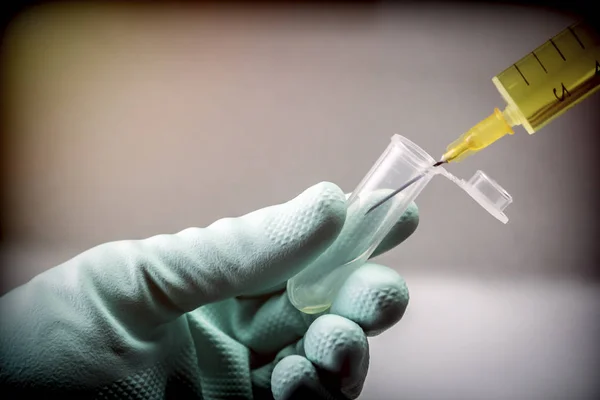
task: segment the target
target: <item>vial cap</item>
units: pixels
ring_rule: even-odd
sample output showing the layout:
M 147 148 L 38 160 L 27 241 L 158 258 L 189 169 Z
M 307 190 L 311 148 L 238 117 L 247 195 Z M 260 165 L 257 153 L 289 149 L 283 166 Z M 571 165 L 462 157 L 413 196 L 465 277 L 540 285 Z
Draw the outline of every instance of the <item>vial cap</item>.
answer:
M 505 224 L 508 222 L 508 218 L 503 212 L 513 201 L 509 193 L 505 190 L 496 182 L 485 174 L 484 172 L 479 170 L 473 176 L 463 187 L 466 192 L 477 202 L 491 214 Z

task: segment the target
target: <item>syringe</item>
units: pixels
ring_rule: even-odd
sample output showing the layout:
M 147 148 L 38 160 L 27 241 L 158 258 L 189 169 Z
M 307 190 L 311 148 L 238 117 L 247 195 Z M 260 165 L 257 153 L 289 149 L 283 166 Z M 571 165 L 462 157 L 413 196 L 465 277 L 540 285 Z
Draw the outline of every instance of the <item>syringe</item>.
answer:
M 598 32 L 583 23 L 579 22 L 568 27 L 499 74 L 491 79 L 507 104 L 503 112 L 496 108 L 491 115 L 477 124 L 449 145 L 439 161 L 395 190 L 370 208 L 367 214 L 386 202 L 391 198 L 425 176 L 432 169 L 443 164 L 458 161 L 487 147 L 507 134 L 514 134 L 513 127 L 520 125 L 531 135 L 578 103 L 600 89 L 600 37 Z
M 477 124 L 448 146 L 446 151 L 441 158 L 441 162 L 450 162 L 459 161 L 472 154 L 485 148 L 506 135 L 514 133 L 513 127 L 520 125 L 531 135 L 563 113 L 595 92 L 600 88 L 600 37 L 597 31 L 582 23 L 577 23 L 565 29 L 496 76 L 491 79 L 507 104 L 503 112 L 496 108 L 491 115 Z

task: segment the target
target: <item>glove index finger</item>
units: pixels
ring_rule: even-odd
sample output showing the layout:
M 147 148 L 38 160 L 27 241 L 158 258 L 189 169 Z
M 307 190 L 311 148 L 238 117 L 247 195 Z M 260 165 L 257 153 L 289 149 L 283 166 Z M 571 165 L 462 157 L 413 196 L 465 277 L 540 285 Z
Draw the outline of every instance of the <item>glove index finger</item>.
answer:
M 190 301 L 189 307 L 194 308 L 200 305 L 239 295 L 274 285 L 293 276 L 313 260 L 334 241 L 344 225 L 346 207 L 343 192 L 332 183 L 321 183 L 310 188 L 289 202 L 259 210 L 238 218 L 222 219 L 205 228 L 190 228 L 172 237 L 151 239 L 147 243 L 157 242 L 156 249 L 164 248 L 166 258 L 173 260 L 169 267 L 179 267 L 180 276 L 172 282 L 183 303 Z M 187 289 L 190 283 L 194 286 L 191 291 Z M 186 263 L 180 263 L 182 256 Z
M 205 228 L 190 228 L 176 234 L 155 236 L 144 240 L 107 243 L 80 255 L 70 262 L 87 277 L 103 300 L 127 315 L 138 315 L 140 319 L 150 319 L 157 323 L 166 322 L 203 305 L 267 287 L 290 278 L 312 261 L 333 242 L 343 227 L 346 211 L 344 194 L 335 184 L 321 183 L 308 189 L 291 201 L 259 210 L 238 218 L 222 219 Z

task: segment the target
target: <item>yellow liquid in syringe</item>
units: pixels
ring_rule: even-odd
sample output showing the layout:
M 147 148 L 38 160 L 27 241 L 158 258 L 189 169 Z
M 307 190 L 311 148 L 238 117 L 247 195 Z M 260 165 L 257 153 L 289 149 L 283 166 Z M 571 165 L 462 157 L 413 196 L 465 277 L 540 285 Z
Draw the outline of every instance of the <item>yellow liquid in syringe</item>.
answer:
M 495 108 L 494 113 L 476 125 L 447 147 L 441 161 L 449 162 L 458 161 L 486 147 L 507 134 L 514 134 L 512 127 L 520 125 L 531 135 L 578 103 L 600 89 L 600 36 L 592 28 L 581 23 L 577 23 L 564 30 L 493 78 L 493 82 L 507 104 L 503 112 Z

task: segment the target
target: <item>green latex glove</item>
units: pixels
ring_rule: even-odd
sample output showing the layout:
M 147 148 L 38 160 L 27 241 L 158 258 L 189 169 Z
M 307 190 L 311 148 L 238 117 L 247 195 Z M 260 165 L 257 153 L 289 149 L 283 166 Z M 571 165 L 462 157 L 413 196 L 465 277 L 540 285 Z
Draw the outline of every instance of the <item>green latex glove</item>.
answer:
M 0 376 L 3 398 L 32 396 L 47 398 L 59 395 L 63 398 L 133 399 L 186 398 L 286 399 L 290 398 L 337 399 L 357 398 L 366 376 L 369 360 L 367 336 L 380 333 L 401 319 L 408 302 L 408 292 L 404 282 L 393 270 L 374 264 L 366 264 L 350 276 L 329 311 L 321 315 L 306 315 L 296 310 L 290 303 L 284 290 L 286 281 L 305 267 L 327 248 L 338 236 L 346 217 L 345 195 L 332 183 L 321 183 L 310 188 L 289 202 L 259 210 L 239 218 L 222 219 L 206 228 L 191 228 L 172 235 L 159 235 L 143 240 L 111 242 L 95 247 L 56 267 L 45 272 L 0 298 Z M 374 255 L 390 249 L 414 232 L 418 222 L 417 208 L 412 205 Z

